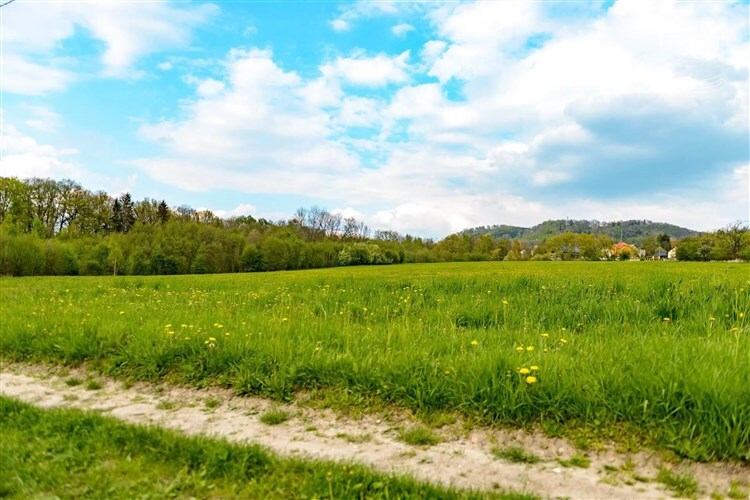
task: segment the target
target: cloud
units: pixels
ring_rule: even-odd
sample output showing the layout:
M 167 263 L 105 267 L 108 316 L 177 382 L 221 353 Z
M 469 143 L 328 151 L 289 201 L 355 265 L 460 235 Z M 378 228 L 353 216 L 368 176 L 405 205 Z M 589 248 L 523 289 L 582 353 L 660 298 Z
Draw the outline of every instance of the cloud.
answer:
M 79 179 L 82 175 L 82 171 L 78 165 L 68 160 L 67 158 L 78 154 L 77 150 L 69 148 L 59 148 L 46 144 L 41 144 L 32 137 L 24 134 L 17 130 L 14 126 L 3 121 L 1 125 L 0 142 L 1 146 L 0 155 L 0 173 L 4 176 L 8 177 L 29 178 L 33 177 L 70 178 Z
M 425 6 L 403 2 L 375 2 L 366 0 L 343 3 L 338 16 L 329 22 L 330 26 L 337 32 L 345 32 L 350 30 L 362 21 L 382 17 L 415 13 L 424 10 Z
M 71 82 L 82 63 L 73 59 L 61 60 L 56 56 L 61 52 L 62 42 L 78 37 L 86 36 L 101 43 L 103 47 L 100 56 L 104 76 L 128 77 L 139 73 L 133 69 L 139 59 L 149 54 L 188 45 L 193 29 L 215 15 L 217 7 L 211 4 L 193 5 L 175 5 L 167 3 L 102 1 L 81 3 L 71 2 L 54 2 L 50 3 L 24 2 L 4 10 L 2 36 L 4 62 L 3 77 L 4 91 L 23 94 L 36 95 L 62 89 Z
M 256 206 L 250 204 L 242 203 L 229 210 L 211 210 L 216 216 L 224 218 L 236 217 L 257 214 L 257 210 Z M 203 210 L 206 208 L 200 208 L 197 210 Z
M 402 24 L 395 25 L 391 28 L 391 32 L 398 37 L 403 37 L 411 31 L 413 31 L 416 29 L 412 25 L 405 23 L 400 23 Z
M 404 83 L 408 81 L 408 68 L 409 51 L 406 51 L 397 56 L 389 56 L 383 53 L 370 57 L 361 52 L 356 52 L 350 57 L 338 57 L 334 61 L 325 64 L 320 68 L 324 77 L 331 78 L 338 78 L 348 83 L 365 86 L 382 86 L 392 83 Z
M 139 133 L 146 139 L 162 144 L 166 155 L 162 157 L 138 159 L 133 163 L 157 179 L 186 189 L 200 191 L 216 188 L 231 188 L 259 192 L 279 192 L 299 186 L 316 174 L 333 176 L 356 166 L 357 161 L 343 145 L 329 138 L 331 131 L 331 116 L 311 103 L 308 87 L 295 72 L 285 71 L 274 62 L 270 51 L 258 49 L 232 50 L 224 62 L 225 81 L 212 81 L 211 86 L 221 92 L 205 92 L 206 80 L 198 85 L 198 99 L 183 104 L 185 119 L 159 122 L 142 126 Z
M 62 90 L 76 78 L 74 73 L 66 69 L 54 67 L 64 63 L 53 60 L 43 64 L 32 62 L 20 56 L 4 52 L 3 56 L 2 73 L 0 77 L 3 92 L 25 95 L 40 95 L 50 92 Z
M 46 107 L 37 105 L 24 105 L 23 108 L 27 110 L 31 115 L 31 118 L 25 120 L 24 124 L 41 132 L 53 132 L 58 130 L 62 123 L 62 117 L 61 115 Z
M 349 23 L 342 19 L 335 19 L 330 22 L 330 24 L 333 30 L 337 32 L 342 32 L 349 31 L 351 27 Z

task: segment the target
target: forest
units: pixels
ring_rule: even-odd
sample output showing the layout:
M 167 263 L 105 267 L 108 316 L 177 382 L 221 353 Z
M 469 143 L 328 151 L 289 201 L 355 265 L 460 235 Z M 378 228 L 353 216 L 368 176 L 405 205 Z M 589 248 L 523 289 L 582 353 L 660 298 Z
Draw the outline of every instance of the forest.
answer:
M 0 276 L 59 275 L 146 275 L 228 273 L 286 270 L 355 265 L 494 260 L 603 260 L 614 241 L 606 234 L 565 232 L 549 235 L 538 243 L 466 232 L 450 235 L 438 242 L 392 231 L 372 230 L 362 222 L 318 207 L 301 208 L 288 220 L 273 221 L 249 216 L 222 218 L 207 210 L 197 210 L 187 206 L 172 207 L 164 200 L 146 199 L 134 201 L 128 192 L 114 198 L 103 191 L 90 191 L 73 181 L 35 178 L 23 180 L 0 176 Z M 739 223 L 716 232 L 683 238 L 676 252 L 679 260 L 750 260 L 750 244 L 747 228 Z M 665 233 L 643 239 L 646 256 L 653 255 L 659 248 L 668 249 L 680 243 Z

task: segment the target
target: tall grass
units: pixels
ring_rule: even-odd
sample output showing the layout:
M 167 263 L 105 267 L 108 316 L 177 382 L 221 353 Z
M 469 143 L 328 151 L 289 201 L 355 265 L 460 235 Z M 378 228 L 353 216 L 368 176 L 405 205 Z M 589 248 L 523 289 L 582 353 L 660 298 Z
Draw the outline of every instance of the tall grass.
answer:
M 583 428 L 608 436 L 624 433 L 695 459 L 750 459 L 750 284 L 746 264 L 634 263 L 484 263 L 355 268 L 264 274 L 197 276 L 94 278 L 29 278 L 0 280 L 0 350 L 4 359 L 78 364 L 86 361 L 108 374 L 142 380 L 161 380 L 198 385 L 220 384 L 246 394 L 259 394 L 288 401 L 300 389 L 324 389 L 401 405 L 423 413 L 454 410 L 481 421 L 524 426 L 538 425 L 555 434 Z

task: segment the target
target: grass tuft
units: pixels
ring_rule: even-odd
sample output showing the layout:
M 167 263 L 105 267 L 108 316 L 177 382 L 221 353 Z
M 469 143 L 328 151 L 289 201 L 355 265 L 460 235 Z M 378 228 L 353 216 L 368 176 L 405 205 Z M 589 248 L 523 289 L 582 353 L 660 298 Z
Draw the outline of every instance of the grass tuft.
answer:
M 680 496 L 687 497 L 692 497 L 698 492 L 698 483 L 688 471 L 681 474 L 677 474 L 665 468 L 661 468 L 656 478 L 657 481 L 662 483 L 669 489 Z
M 284 410 L 276 409 L 269 409 L 260 416 L 260 421 L 267 425 L 278 425 L 286 421 L 290 418 L 290 414 Z
M 510 447 L 502 448 L 496 447 L 492 449 L 492 454 L 496 457 L 516 463 L 521 463 L 534 464 L 539 462 L 540 458 L 536 455 L 530 452 L 525 451 L 522 447 Z
M 431 446 L 441 443 L 441 438 L 436 433 L 427 427 L 419 426 L 414 426 L 407 429 L 403 429 L 400 431 L 398 436 L 400 440 L 408 444 L 416 446 Z

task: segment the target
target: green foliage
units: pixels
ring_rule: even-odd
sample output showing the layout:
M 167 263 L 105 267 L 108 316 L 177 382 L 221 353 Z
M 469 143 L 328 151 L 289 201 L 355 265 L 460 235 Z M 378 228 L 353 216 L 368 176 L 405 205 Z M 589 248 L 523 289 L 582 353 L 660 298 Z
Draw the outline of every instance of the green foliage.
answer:
M 201 437 L 186 437 L 167 430 L 128 425 L 95 414 L 71 410 L 40 410 L 8 398 L 0 397 L 0 461 L 4 469 L 0 477 L 0 496 L 20 498 L 58 497 L 115 498 L 393 498 L 483 498 L 531 499 L 528 495 L 496 493 L 482 494 L 422 484 L 410 479 L 372 472 L 362 466 L 278 458 L 255 445 L 233 445 L 226 441 Z

